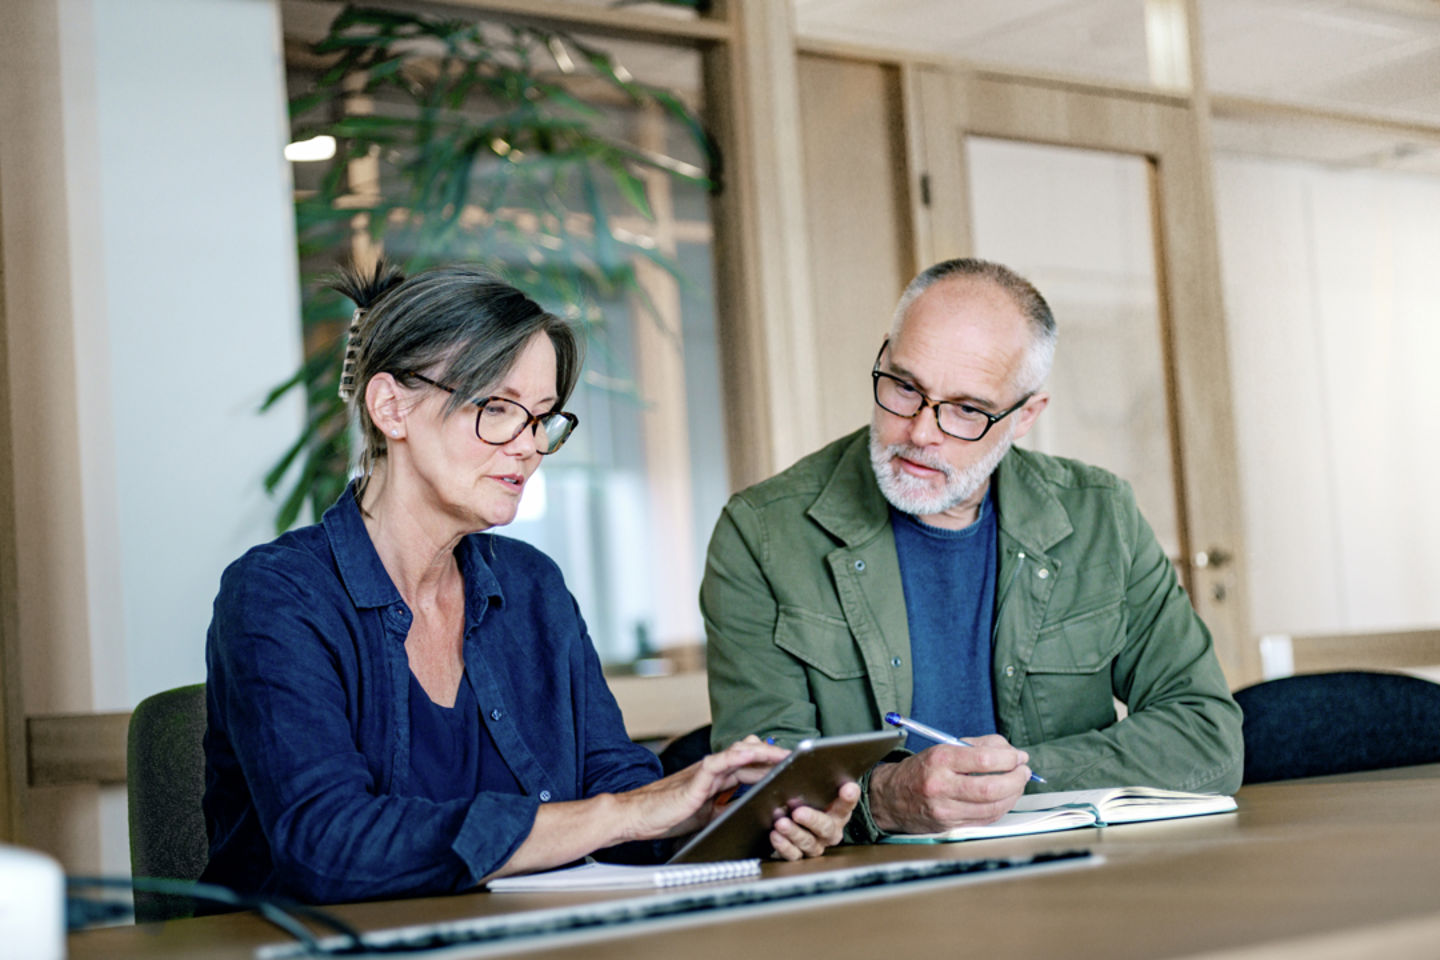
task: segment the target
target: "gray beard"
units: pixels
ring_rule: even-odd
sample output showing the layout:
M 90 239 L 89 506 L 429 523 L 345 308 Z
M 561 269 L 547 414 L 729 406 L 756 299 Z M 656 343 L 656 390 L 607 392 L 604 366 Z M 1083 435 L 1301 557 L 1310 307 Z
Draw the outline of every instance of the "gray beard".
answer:
M 959 505 L 974 496 L 988 480 L 1013 443 L 1013 423 L 1006 425 L 1004 439 L 980 461 L 964 469 L 958 469 L 943 460 L 938 454 L 905 443 L 880 446 L 872 426 L 869 445 L 872 468 L 883 496 L 898 511 L 915 516 L 928 516 L 942 513 Z M 945 478 L 944 488 L 936 493 L 928 483 L 899 472 L 891 460 L 897 455 L 942 472 Z

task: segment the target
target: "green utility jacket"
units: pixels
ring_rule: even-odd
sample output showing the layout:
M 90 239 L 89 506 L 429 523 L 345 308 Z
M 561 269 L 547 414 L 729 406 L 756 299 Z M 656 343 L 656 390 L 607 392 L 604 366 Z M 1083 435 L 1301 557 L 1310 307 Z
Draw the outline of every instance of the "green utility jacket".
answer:
M 1049 780 L 1032 791 L 1143 784 L 1183 790 L 1230 793 L 1240 785 L 1243 762 L 1240 709 L 1229 694 L 1207 630 L 1194 611 L 1124 480 L 1077 462 L 1012 447 L 994 476 L 999 525 L 992 675 L 998 732 L 1030 753 L 1030 766 Z M 909 712 L 913 694 L 906 608 L 888 507 L 875 482 L 868 454 L 868 429 L 862 429 L 803 459 L 789 469 L 730 498 L 712 535 L 700 600 L 708 636 L 709 688 L 716 748 L 753 733 L 791 747 L 804 738 L 881 729 L 886 711 Z M 848 833 L 852 840 L 872 840 L 877 835 L 865 797 Z M 1127 705 L 1128 716 L 1117 721 L 1115 698 Z

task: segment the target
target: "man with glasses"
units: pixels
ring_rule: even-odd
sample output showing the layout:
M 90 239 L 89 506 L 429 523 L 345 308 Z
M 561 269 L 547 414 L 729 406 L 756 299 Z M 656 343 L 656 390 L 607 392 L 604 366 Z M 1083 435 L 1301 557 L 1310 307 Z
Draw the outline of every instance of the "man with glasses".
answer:
M 886 833 L 928 832 L 996 819 L 1027 789 L 1066 789 L 1139 784 L 1198 791 L 1233 792 L 1242 772 L 1241 719 L 1202 625 L 1124 481 L 1097 468 L 1011 446 L 1029 431 L 1050 399 L 1042 389 L 1055 351 L 1056 326 L 1046 301 L 1029 283 L 1000 264 L 963 259 L 943 262 L 916 276 L 902 296 L 872 370 L 873 422 L 731 499 L 715 528 L 702 587 L 715 744 L 757 732 L 787 747 L 804 738 L 877 729 L 891 711 L 965 739 L 972 747 L 941 744 L 912 732 L 904 750 L 870 772 L 847 835 L 862 842 Z M 1128 716 L 1117 720 L 1116 699 L 1127 705 Z

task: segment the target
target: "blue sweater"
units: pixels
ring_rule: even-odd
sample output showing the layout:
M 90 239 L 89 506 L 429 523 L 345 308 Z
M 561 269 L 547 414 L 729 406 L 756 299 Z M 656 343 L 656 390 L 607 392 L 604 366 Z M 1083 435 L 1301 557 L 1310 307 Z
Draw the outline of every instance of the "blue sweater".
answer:
M 582 619 L 554 561 L 525 543 L 484 533 L 465 537 L 455 551 L 466 589 L 463 649 L 466 676 L 485 725 L 524 794 L 486 792 L 441 802 L 413 795 L 409 701 L 411 673 L 403 644 L 412 618 L 368 537 L 350 490 L 315 524 L 248 551 L 223 574 L 207 641 L 206 816 L 212 857 L 203 879 L 247 892 L 280 893 L 315 903 L 459 891 L 503 865 L 527 837 L 540 804 L 632 789 L 659 778 L 659 760 L 629 739 Z

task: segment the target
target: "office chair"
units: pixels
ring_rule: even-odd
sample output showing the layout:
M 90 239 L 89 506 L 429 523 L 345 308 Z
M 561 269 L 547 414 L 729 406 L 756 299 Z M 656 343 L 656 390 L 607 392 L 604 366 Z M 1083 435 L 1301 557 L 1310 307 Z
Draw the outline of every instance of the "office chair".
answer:
M 710 743 L 711 725 L 707 724 L 678 737 L 669 743 L 660 751 L 659 755 L 664 775 L 668 776 L 702 759 L 711 752 Z
M 127 783 L 132 875 L 138 877 L 198 880 L 208 861 L 209 845 L 202 805 L 205 782 L 203 739 L 208 721 L 204 683 L 161 692 L 143 700 L 132 713 L 128 734 Z M 136 891 L 135 896 L 135 921 L 143 922 L 191 916 L 195 904 L 187 898 Z
M 1244 711 L 1243 734 L 1245 749 L 1243 782 L 1250 783 L 1440 762 L 1440 684 L 1402 674 L 1350 671 L 1286 677 L 1253 685 L 1233 694 Z

